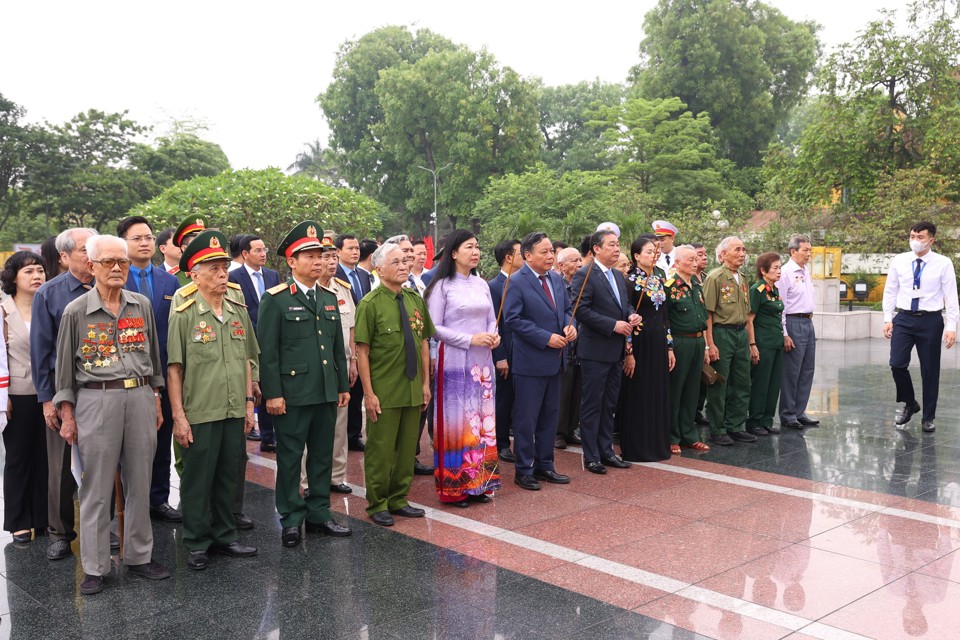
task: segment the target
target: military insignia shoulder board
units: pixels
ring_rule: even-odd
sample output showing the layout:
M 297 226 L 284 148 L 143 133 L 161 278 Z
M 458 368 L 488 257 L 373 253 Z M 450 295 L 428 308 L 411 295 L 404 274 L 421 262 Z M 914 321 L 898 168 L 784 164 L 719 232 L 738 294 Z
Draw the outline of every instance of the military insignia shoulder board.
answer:
M 224 299 L 233 304 L 241 307 L 245 308 L 248 306 L 243 302 L 228 297 L 224 297 Z
M 239 284 L 232 282 L 228 281 L 228 286 L 235 289 L 240 290 L 241 290 L 241 286 Z
M 342 286 L 349 290 L 352 289 L 352 285 L 348 282 L 342 279 L 338 278 L 334 278 L 334 280 Z
M 757 289 L 759 292 L 763 292 L 764 291 L 766 286 L 764 283 L 760 283 L 759 285 L 758 283 Z
M 290 295 L 296 295 L 297 291 L 297 286 L 294 282 L 289 285 L 289 289 Z
M 194 297 L 179 305 L 175 310 L 177 312 L 182 312 L 189 308 L 193 304 L 197 301 Z
M 266 293 L 268 293 L 271 295 L 276 295 L 286 290 L 288 286 L 285 284 L 280 284 L 267 289 Z
M 194 294 L 198 289 L 196 282 L 192 282 L 182 287 L 177 291 L 182 297 L 186 297 Z
M 668 287 L 673 285 L 675 281 L 675 279 L 671 278 L 667 280 L 666 280 L 664 284 Z
M 318 287 L 322 290 L 330 293 L 334 295 L 335 297 L 338 293 L 332 289 L 328 287 L 323 286 L 318 283 Z

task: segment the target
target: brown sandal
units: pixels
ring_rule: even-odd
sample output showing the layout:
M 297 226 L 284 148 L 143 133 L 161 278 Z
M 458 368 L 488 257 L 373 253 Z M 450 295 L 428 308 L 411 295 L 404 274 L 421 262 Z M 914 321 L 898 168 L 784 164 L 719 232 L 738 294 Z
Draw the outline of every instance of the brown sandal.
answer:
M 710 450 L 710 447 L 706 444 L 702 442 L 698 441 L 688 445 L 688 448 L 698 451 L 705 452 Z
M 671 450 L 671 454 L 674 455 L 681 455 L 682 451 L 680 445 L 678 444 L 671 444 L 670 448 Z

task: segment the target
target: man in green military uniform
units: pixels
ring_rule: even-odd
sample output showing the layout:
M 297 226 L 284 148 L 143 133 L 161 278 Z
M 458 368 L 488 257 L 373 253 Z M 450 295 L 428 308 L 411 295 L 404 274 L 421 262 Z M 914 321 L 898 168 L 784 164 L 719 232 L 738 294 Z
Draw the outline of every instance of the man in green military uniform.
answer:
M 364 403 L 368 422 L 365 458 L 365 479 L 367 511 L 375 523 L 385 527 L 393 524 L 392 514 L 404 517 L 423 517 L 424 510 L 410 506 L 406 498 L 412 482 L 420 415 L 429 403 L 431 396 L 429 377 L 429 339 L 435 331 L 425 302 L 415 290 L 403 286 L 410 273 L 400 245 L 385 242 L 372 256 L 380 277 L 380 285 L 361 300 L 357 310 L 355 337 L 359 359 L 359 373 L 364 393 Z
M 717 247 L 716 256 L 721 265 L 708 274 L 702 286 L 708 315 L 706 337 L 710 358 L 715 370 L 726 379 L 709 387 L 707 393 L 707 416 L 710 423 L 711 441 L 718 445 L 729 446 L 735 442 L 755 442 L 757 437 L 745 431 L 745 423 L 748 413 L 750 389 L 750 364 L 759 354 L 754 338 L 753 325 L 749 318 L 750 304 L 747 277 L 739 272 L 746 259 L 746 250 L 740 238 L 731 236 L 723 239 Z
M 176 229 L 172 237 L 172 242 L 183 251 L 198 234 L 206 229 L 205 219 L 195 215 L 184 219 Z M 190 284 L 191 280 L 189 273 L 185 272 L 181 266 L 175 274 L 182 286 Z
M 330 291 L 317 286 L 317 281 L 323 272 L 324 261 L 337 259 L 333 252 L 325 252 L 318 231 L 323 228 L 316 221 L 305 221 L 293 228 L 279 245 L 278 252 L 285 257 L 293 275 L 287 282 L 267 290 L 260 302 L 257 331 L 262 350 L 260 378 L 267 411 L 274 416 L 277 447 L 276 507 L 281 517 L 281 542 L 286 547 L 296 546 L 301 540 L 300 526 L 305 520 L 307 532 L 322 532 L 332 536 L 350 536 L 352 530 L 333 521 L 330 509 L 331 471 L 337 408 L 347 406 L 349 399 L 348 371 L 337 297 Z M 299 492 L 301 461 L 306 446 L 307 452 L 308 495 L 304 499 Z
M 667 281 L 668 312 L 674 347 L 675 365 L 670 374 L 671 405 L 672 413 L 671 436 L 672 452 L 677 455 L 681 446 L 688 447 L 698 451 L 707 451 L 710 447 L 701 441 L 695 418 L 699 393 L 701 365 L 708 361 L 705 345 L 704 335 L 707 325 L 707 312 L 700 283 L 696 278 L 697 260 L 696 250 L 688 246 L 680 246 L 673 253 L 675 272 L 675 277 Z
M 220 232 L 208 230 L 200 233 L 181 256 L 181 271 L 193 273 L 198 287 L 197 294 L 173 309 L 169 324 L 168 355 L 168 387 L 174 421 L 174 438 L 182 449 L 183 469 L 180 488 L 184 544 L 188 551 L 187 566 L 198 571 L 207 567 L 209 550 L 235 557 L 253 556 L 257 548 L 239 543 L 233 509 L 238 479 L 236 470 L 244 448 L 244 434 L 254 426 L 251 364 L 257 361 L 259 350 L 248 315 L 243 307 L 226 296 L 229 257 L 224 249 L 228 239 Z

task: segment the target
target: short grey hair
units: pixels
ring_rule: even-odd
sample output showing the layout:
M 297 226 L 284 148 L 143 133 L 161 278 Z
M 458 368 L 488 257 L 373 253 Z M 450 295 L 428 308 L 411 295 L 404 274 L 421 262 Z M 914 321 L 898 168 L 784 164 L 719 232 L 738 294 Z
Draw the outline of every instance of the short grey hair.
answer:
M 400 234 L 391 237 L 386 240 L 386 244 L 387 243 L 398 245 L 402 242 L 412 242 L 409 236 L 405 234 Z
M 400 250 L 400 245 L 389 240 L 377 248 L 372 255 L 372 266 L 375 268 L 380 267 L 390 253 L 395 250 Z
M 675 263 L 680 260 L 683 254 L 687 252 L 691 252 L 696 253 L 696 249 L 692 245 L 688 244 L 684 244 L 676 247 L 675 248 L 676 253 L 674 257 L 673 262 Z
M 800 249 L 800 245 L 804 243 L 810 244 L 812 247 L 812 242 L 810 238 L 806 235 L 800 234 L 795 234 L 789 240 L 787 248 L 789 253 Z
M 560 264 L 567 262 L 569 260 L 574 260 L 581 257 L 579 250 L 573 247 L 567 247 L 562 249 L 557 253 L 556 258 L 557 263 Z
M 113 245 L 123 249 L 124 256 L 128 256 L 128 245 L 126 241 L 114 235 L 93 235 L 87 239 L 85 246 L 89 261 L 95 261 L 99 259 L 102 249 L 109 245 Z
M 722 254 L 728 247 L 731 241 L 740 239 L 736 236 L 729 236 L 724 238 L 723 238 L 717 246 L 715 252 L 715 257 L 718 262 L 722 262 Z
M 65 230 L 58 234 L 55 241 L 55 247 L 58 253 L 72 253 L 78 245 L 73 235 L 77 232 L 83 232 L 87 233 L 91 236 L 97 236 L 100 234 L 96 229 L 78 227 Z

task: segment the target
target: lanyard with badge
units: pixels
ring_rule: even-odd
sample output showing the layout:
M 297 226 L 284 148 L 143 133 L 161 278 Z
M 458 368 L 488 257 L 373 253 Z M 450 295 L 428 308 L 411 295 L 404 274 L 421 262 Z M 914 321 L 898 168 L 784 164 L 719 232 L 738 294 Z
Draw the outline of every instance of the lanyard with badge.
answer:
M 916 261 L 920 263 L 914 267 L 913 274 L 913 289 L 911 295 L 912 298 L 919 298 L 923 296 L 920 290 L 920 283 L 923 272 L 928 263 L 918 258 Z

